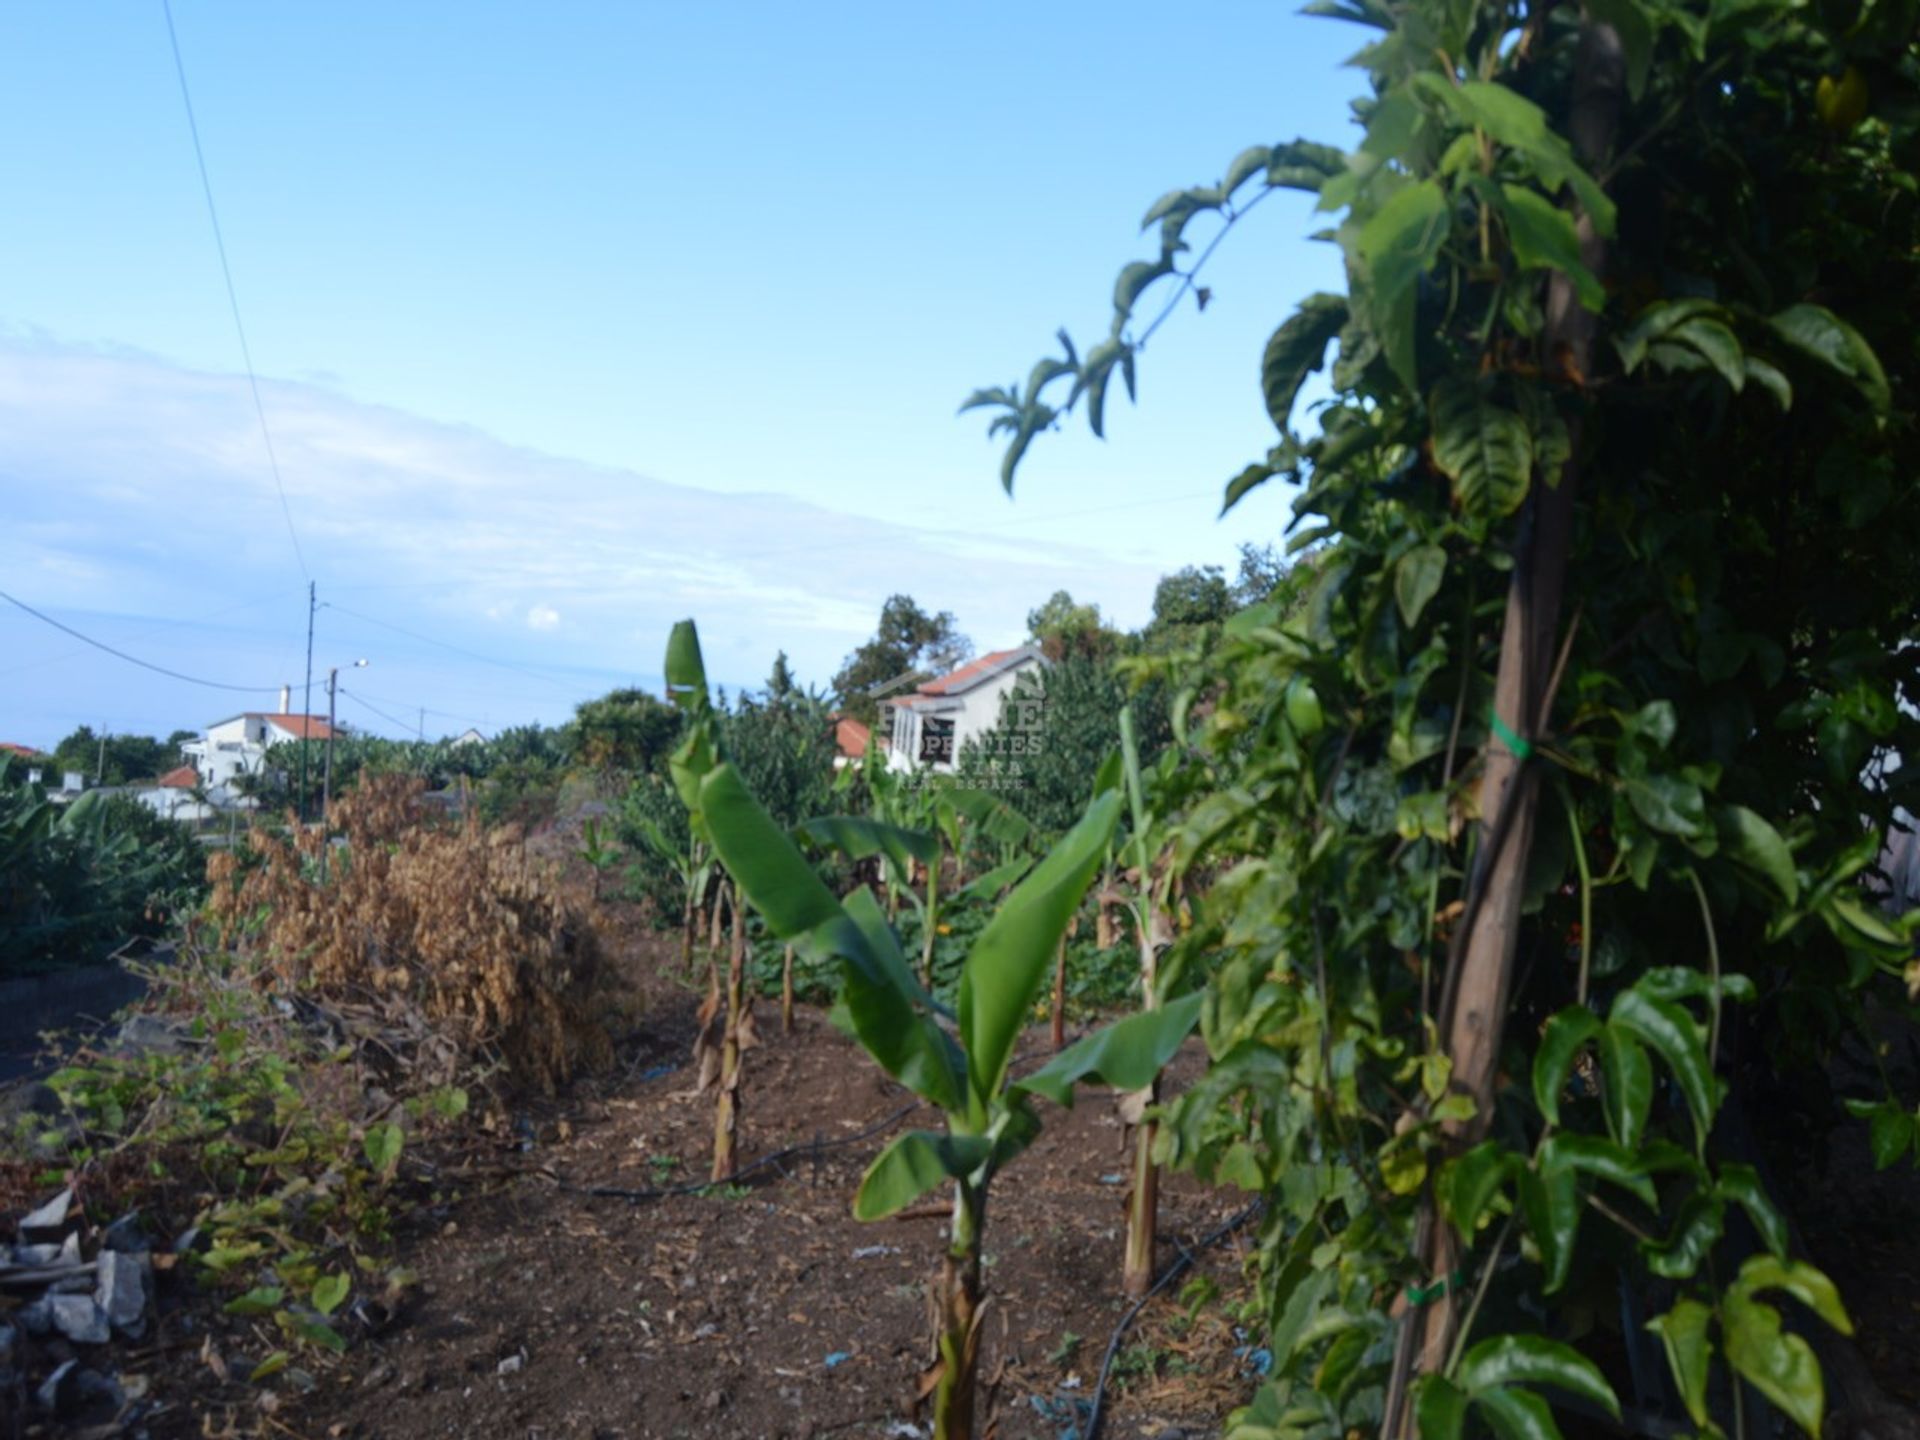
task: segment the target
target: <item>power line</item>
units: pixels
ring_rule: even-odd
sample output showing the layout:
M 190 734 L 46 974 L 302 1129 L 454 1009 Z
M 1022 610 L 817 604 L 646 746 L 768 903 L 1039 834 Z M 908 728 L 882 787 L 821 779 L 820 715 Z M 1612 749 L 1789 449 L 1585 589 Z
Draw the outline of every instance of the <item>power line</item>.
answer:
M 389 723 L 404 731 L 411 728 L 363 698 L 346 689 L 336 685 L 336 693 L 352 700 L 363 708 L 385 720 Z
M 182 97 L 230 308 L 247 374 L 250 391 L 290 539 L 303 575 L 311 579 L 295 527 L 260 393 L 257 376 L 240 310 L 205 160 L 169 0 L 162 0 L 163 11 Z
M 83 633 L 30 606 L 5 591 L 0 591 L 0 598 L 39 620 L 97 649 L 140 667 L 183 682 L 211 689 L 249 694 L 276 693 L 280 687 L 244 687 L 193 677 L 138 658 Z
M 373 700 L 383 704 L 419 710 L 429 715 L 458 720 L 463 720 L 475 725 L 491 725 L 496 723 L 493 717 L 485 717 L 441 710 L 435 707 L 422 706 L 410 701 L 401 701 L 392 697 L 380 696 L 366 696 L 360 698 Z
M 246 599 L 200 616 L 171 618 L 144 616 L 129 617 L 154 621 L 133 632 L 134 638 L 144 638 L 163 631 L 189 625 L 199 625 L 241 609 L 257 609 L 260 603 L 260 596 L 256 593 Z M 81 655 L 83 651 L 73 650 L 26 661 L 0 670 L 0 679 L 49 665 L 64 663 Z M 244 631 L 239 633 L 267 634 L 273 632 L 259 631 Z

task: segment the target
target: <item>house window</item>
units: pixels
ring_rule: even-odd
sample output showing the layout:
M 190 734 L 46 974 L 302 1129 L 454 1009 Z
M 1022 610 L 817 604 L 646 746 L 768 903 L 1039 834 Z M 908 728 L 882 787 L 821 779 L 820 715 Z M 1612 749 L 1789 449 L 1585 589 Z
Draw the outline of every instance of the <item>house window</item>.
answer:
M 954 721 L 927 716 L 923 721 L 919 757 L 921 763 L 934 764 L 951 763 L 954 757 Z

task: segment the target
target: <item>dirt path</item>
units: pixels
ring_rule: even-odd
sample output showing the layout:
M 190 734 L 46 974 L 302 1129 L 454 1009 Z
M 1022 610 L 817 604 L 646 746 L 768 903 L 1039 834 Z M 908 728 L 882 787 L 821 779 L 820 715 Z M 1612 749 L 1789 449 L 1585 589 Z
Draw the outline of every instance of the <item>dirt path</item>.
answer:
M 401 1257 L 422 1282 L 401 1322 L 365 1344 L 299 1408 L 302 1433 L 387 1440 L 432 1436 L 700 1437 L 904 1436 L 927 1335 L 925 1284 L 944 1229 L 937 1216 L 861 1225 L 848 1212 L 860 1172 L 892 1132 L 933 1118 L 925 1109 L 859 1145 L 804 1154 L 730 1192 L 638 1203 L 583 1195 L 585 1187 L 657 1188 L 704 1177 L 712 1124 L 709 1101 L 687 1096 L 691 996 L 659 1010 L 626 1058 L 629 1079 L 529 1118 L 536 1140 L 519 1162 L 539 1170 L 453 1208 L 442 1230 L 403 1246 Z M 1090 1094 L 1072 1114 L 1050 1110 L 1044 1135 L 997 1186 L 987 1242 L 992 1303 L 983 1367 L 1001 1440 L 1068 1435 L 1123 1305 L 1117 1295 L 1123 1209 L 1123 1133 L 1111 1098 Z M 779 1035 L 777 1007 L 762 1006 L 763 1045 L 749 1055 L 745 1147 L 748 1156 L 846 1139 L 912 1101 L 816 1012 L 803 1012 L 793 1037 Z M 1174 1286 L 1133 1335 L 1103 1433 L 1113 1438 L 1215 1435 L 1221 1415 L 1251 1391 L 1252 1366 L 1219 1307 L 1188 1323 Z M 1215 1228 L 1243 1202 L 1176 1178 L 1163 1193 L 1163 1259 Z M 1224 1244 L 1197 1267 L 1217 1285 L 1237 1289 L 1243 1253 Z M 1180 1057 L 1180 1072 L 1197 1072 L 1198 1054 Z

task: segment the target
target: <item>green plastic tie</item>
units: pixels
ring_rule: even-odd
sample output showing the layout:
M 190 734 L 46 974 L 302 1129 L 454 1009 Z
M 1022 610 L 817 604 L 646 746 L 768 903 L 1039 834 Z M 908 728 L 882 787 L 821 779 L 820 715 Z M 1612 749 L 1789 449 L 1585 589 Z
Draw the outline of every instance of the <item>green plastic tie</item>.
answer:
M 1494 709 L 1490 707 L 1488 713 L 1489 724 L 1492 731 L 1506 746 L 1517 759 L 1523 762 L 1530 758 L 1532 751 L 1531 743 L 1511 729 L 1501 718 Z
M 1425 1286 L 1409 1286 L 1404 1293 L 1410 1306 L 1418 1308 L 1441 1298 L 1464 1285 L 1464 1272 L 1456 1270 L 1452 1275 L 1441 1278 Z

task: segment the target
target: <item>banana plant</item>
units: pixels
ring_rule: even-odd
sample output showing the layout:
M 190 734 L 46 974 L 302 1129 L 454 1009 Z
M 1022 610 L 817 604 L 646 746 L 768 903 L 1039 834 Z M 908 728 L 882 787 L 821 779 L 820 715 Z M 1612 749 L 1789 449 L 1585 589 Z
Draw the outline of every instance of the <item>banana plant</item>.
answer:
M 800 823 L 793 833 L 811 843 L 838 850 L 854 862 L 879 857 L 883 881 L 890 895 L 904 895 L 918 913 L 923 934 L 922 977 L 929 987 L 933 982 L 933 946 L 938 918 L 939 878 L 943 856 L 939 833 L 911 828 L 881 819 L 855 816 L 824 816 Z M 916 861 L 927 875 L 925 898 L 915 892 L 913 876 Z
M 1168 917 L 1172 869 L 1164 866 L 1156 876 L 1154 862 L 1164 846 L 1164 832 L 1157 816 L 1148 808 L 1131 706 L 1120 711 L 1120 770 L 1130 810 L 1131 828 L 1124 847 L 1137 881 L 1124 906 L 1136 932 L 1143 1013 L 1152 1013 L 1159 1005 L 1158 951 L 1171 939 Z M 1123 1107 L 1135 1124 L 1135 1146 L 1123 1267 L 1123 1289 L 1128 1295 L 1144 1295 L 1151 1288 L 1157 1227 L 1158 1168 L 1152 1154 L 1158 1128 L 1149 1108 L 1158 1101 L 1158 1073 Z
M 650 851 L 672 870 L 682 892 L 682 933 L 681 966 L 685 973 L 692 975 L 694 935 L 699 928 L 698 918 L 699 902 L 705 895 L 713 879 L 714 864 L 710 851 L 699 839 L 691 836 L 685 849 L 676 846 L 656 820 L 647 816 L 634 816 L 632 823 L 634 831 Z
M 726 865 L 774 934 L 842 963 L 844 1002 L 856 1039 L 885 1071 L 944 1114 L 943 1130 L 912 1130 L 893 1141 L 867 1169 L 854 1201 L 855 1217 L 873 1221 L 897 1213 L 940 1186 L 953 1186 L 949 1242 L 934 1284 L 938 1315 L 934 1367 L 927 1378 L 936 1440 L 972 1440 L 982 1301 L 981 1251 L 992 1181 L 1040 1132 L 1035 1095 L 1069 1106 L 1077 1083 L 1090 1080 L 1134 1091 L 1148 1083 L 1195 1025 L 1202 996 L 1191 994 L 1091 1034 L 1024 1079 L 1010 1078 L 1014 1046 L 1046 975 L 1047 963 L 1097 868 L 1119 816 L 1120 795 L 1104 794 L 1008 897 L 974 943 L 961 972 L 955 1015 L 937 1005 L 913 973 L 876 899 L 863 888 L 838 901 L 728 763 L 696 742 L 675 756 L 676 777 Z M 706 689 L 696 633 L 690 620 L 676 627 L 666 663 L 670 688 L 692 697 Z
M 683 622 L 672 631 L 665 669 L 669 699 L 686 716 L 682 740 L 669 757 L 669 772 L 688 814 L 691 850 L 711 845 L 722 864 L 727 856 L 714 842 L 701 796 L 703 777 L 722 766 L 718 724 L 706 685 L 697 636 L 689 622 Z M 745 931 L 742 888 L 735 874 L 731 888 L 733 928 L 724 998 L 725 1020 L 720 1042 L 711 1177 L 718 1184 L 733 1173 L 742 1100 L 741 1056 L 755 1042 L 750 1001 L 745 982 Z M 720 996 L 711 993 L 701 1015 L 703 1044 L 719 1006 Z

